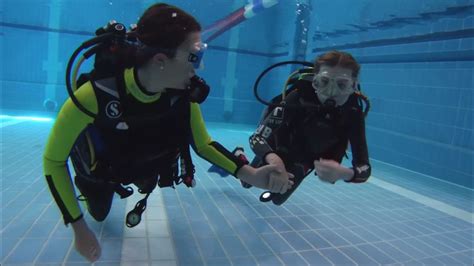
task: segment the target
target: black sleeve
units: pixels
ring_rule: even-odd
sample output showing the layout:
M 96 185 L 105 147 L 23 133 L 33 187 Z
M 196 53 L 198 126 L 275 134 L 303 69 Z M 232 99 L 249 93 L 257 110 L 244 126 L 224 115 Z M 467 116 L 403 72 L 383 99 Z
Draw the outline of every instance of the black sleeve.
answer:
M 249 140 L 251 148 L 257 157 L 264 158 L 268 153 L 275 152 L 277 146 L 282 143 L 287 143 L 287 138 L 289 138 L 289 134 L 288 130 L 289 126 L 297 112 L 296 108 L 286 107 L 276 107 L 263 118 L 256 130 Z M 290 93 L 285 100 L 286 104 L 294 105 L 298 104 L 299 95 L 297 90 Z
M 354 173 L 354 178 L 349 182 L 359 183 L 367 181 L 371 174 L 371 167 L 369 161 L 368 149 L 366 137 L 365 126 L 365 118 L 362 110 L 358 108 L 357 111 L 352 112 L 352 124 L 349 130 L 349 140 L 351 145 L 352 155 L 352 162 Z

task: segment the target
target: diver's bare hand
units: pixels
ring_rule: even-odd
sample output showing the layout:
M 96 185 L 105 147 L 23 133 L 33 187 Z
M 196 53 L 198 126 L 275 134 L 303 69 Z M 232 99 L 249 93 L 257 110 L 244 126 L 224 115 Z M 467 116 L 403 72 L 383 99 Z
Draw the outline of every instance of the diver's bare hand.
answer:
M 101 247 L 94 233 L 87 225 L 83 218 L 78 221 L 72 224 L 74 230 L 75 240 L 75 249 L 84 257 L 91 263 L 96 261 L 100 258 L 101 254 Z
M 293 185 L 293 181 L 285 177 L 279 167 L 275 165 L 268 165 L 262 166 L 258 168 L 254 168 L 248 165 L 244 165 L 237 173 L 237 177 L 243 181 L 247 183 L 256 187 L 268 190 L 272 192 L 279 193 L 286 190 Z
M 337 162 L 333 160 L 319 159 L 321 160 L 315 160 L 314 163 L 315 171 L 317 174 L 320 180 L 333 184 L 340 179 L 342 179 L 343 173 L 342 171 L 343 167 Z
M 277 170 L 269 173 L 269 178 L 268 189 L 270 192 L 283 194 L 292 187 L 294 183 L 293 178 L 294 180 L 294 175 L 281 168 L 280 166 L 276 166 Z
M 270 192 L 279 193 L 283 194 L 284 193 L 291 188 L 294 183 L 293 181 L 294 175 L 286 171 L 285 165 L 282 159 L 275 153 L 269 153 L 265 156 L 265 160 L 268 164 L 277 166 L 278 171 L 270 173 L 269 188 Z

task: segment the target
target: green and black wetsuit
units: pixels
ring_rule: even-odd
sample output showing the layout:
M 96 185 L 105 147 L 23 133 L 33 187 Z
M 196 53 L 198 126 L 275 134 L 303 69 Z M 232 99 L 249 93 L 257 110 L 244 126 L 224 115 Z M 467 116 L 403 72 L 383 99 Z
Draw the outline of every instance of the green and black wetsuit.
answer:
M 70 99 L 65 102 L 58 115 L 49 137 L 44 154 L 44 172 L 51 192 L 62 213 L 65 224 L 76 221 L 83 216 L 77 200 L 66 160 L 73 154 L 89 157 L 80 159 L 75 162 L 76 174 L 89 175 L 104 173 L 113 174 L 112 178 L 134 180 L 160 174 L 176 162 L 176 157 L 181 146 L 190 144 L 199 156 L 235 175 L 244 164 L 218 143 L 212 140 L 206 129 L 199 105 L 179 96 L 168 93 L 148 94 L 139 83 L 135 71 L 132 67 L 124 71 L 123 78 L 125 83 L 127 120 L 123 120 L 120 106 L 123 101 L 119 97 L 115 78 L 111 78 L 86 82 L 74 94 L 83 106 L 97 115 L 95 119 L 81 112 Z M 139 118 L 149 116 L 148 120 Z M 86 162 L 82 167 L 78 164 Z M 82 173 L 76 173 L 79 168 Z M 85 152 L 78 149 L 87 149 Z

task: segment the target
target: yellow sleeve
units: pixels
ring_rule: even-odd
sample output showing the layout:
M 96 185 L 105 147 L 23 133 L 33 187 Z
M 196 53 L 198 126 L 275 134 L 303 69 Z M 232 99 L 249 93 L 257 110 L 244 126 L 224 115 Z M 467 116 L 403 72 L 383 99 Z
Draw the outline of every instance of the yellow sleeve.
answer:
M 220 144 L 212 140 L 207 131 L 202 115 L 199 104 L 195 103 L 191 103 L 191 114 L 190 118 L 193 146 L 194 150 L 198 155 L 211 163 L 220 167 L 229 173 L 235 176 L 237 171 L 244 165 L 243 162 L 239 161 L 236 156 L 235 156 Z
M 61 211 L 65 224 L 73 222 L 82 217 L 81 210 L 77 201 L 69 171 L 67 165 L 69 154 L 77 138 L 87 126 L 93 122 L 93 118 L 79 110 L 69 97 L 62 107 L 56 119 L 49 136 L 45 149 L 43 159 L 44 174 L 53 197 Z M 87 82 L 74 93 L 76 97 L 83 106 L 96 115 L 98 111 L 97 102 L 93 88 L 90 82 Z

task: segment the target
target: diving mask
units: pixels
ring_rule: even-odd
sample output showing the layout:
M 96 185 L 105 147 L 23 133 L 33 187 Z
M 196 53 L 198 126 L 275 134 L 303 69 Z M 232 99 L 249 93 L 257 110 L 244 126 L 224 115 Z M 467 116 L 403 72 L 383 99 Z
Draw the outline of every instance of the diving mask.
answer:
M 330 67 L 322 66 L 320 72 L 314 76 L 312 83 L 312 87 L 313 87 L 321 103 L 325 104 L 330 103 L 331 105 L 340 106 L 344 104 L 348 99 L 351 94 L 355 92 L 355 81 L 351 74 L 351 70 L 342 68 L 336 69 L 339 67 Z
M 191 62 L 193 65 L 194 69 L 201 69 L 203 68 L 203 64 L 202 60 L 204 53 L 207 49 L 208 45 L 205 43 L 200 43 L 202 42 L 196 44 L 197 51 L 195 52 L 189 53 L 188 58 L 188 62 Z

